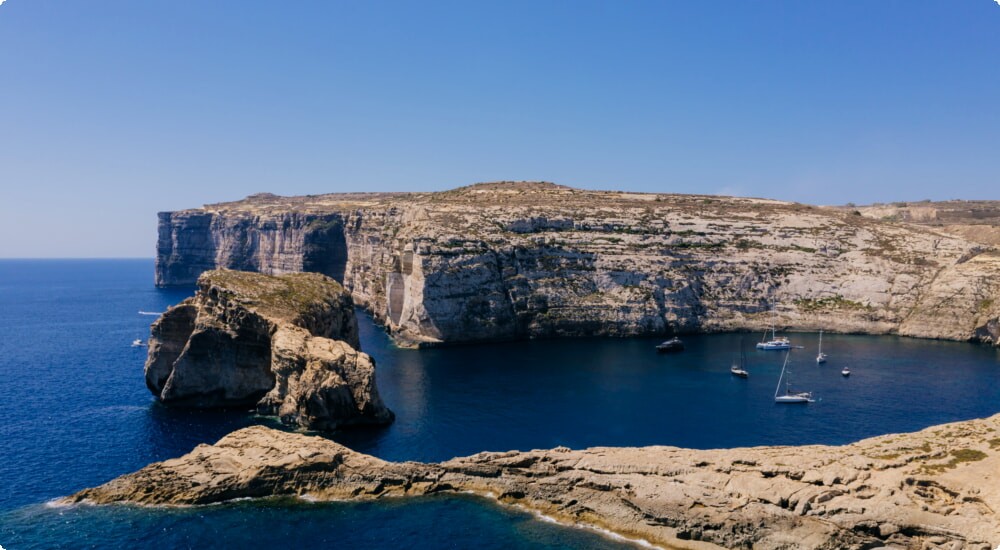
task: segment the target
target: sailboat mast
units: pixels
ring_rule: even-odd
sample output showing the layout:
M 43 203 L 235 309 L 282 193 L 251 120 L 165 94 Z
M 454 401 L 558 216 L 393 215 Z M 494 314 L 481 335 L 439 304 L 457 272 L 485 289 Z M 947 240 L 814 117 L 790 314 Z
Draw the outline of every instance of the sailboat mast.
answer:
M 775 392 L 774 397 L 777 398 L 781 387 L 781 383 L 784 376 L 788 360 L 789 353 L 787 350 L 786 353 L 781 372 L 776 388 Z

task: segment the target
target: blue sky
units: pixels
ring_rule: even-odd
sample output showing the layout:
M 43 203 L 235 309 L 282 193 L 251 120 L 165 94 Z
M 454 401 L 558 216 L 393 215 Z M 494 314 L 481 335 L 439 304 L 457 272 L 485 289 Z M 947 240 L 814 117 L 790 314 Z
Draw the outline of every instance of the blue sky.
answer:
M 6 0 L 0 10 L 0 257 L 152 256 L 156 212 L 239 198 L 258 191 L 292 194 L 369 190 L 438 190 L 489 180 L 545 180 L 585 188 L 759 196 L 821 204 L 932 199 L 1000 199 L 1000 6 L 994 0 L 645 2 L 526 1 L 370 2 Z

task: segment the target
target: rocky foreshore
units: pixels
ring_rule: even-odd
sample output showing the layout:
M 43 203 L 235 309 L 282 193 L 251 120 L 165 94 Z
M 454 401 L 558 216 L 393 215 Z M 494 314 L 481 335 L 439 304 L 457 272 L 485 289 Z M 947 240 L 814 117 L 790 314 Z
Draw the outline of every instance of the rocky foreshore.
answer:
M 206 271 L 199 277 L 196 295 L 167 310 L 152 326 L 145 372 L 146 383 L 151 392 L 165 405 L 197 408 L 226 407 L 255 408 L 261 414 L 278 416 L 284 423 L 313 429 L 328 430 L 355 424 L 387 424 L 394 416 L 383 403 L 376 388 L 374 360 L 359 350 L 358 330 L 352 299 L 336 281 L 318 273 L 301 273 L 278 276 L 225 270 Z
M 343 283 L 357 304 L 369 310 L 403 346 L 561 336 L 622 336 L 692 332 L 763 330 L 773 319 L 780 329 L 900 335 L 1000 343 L 1000 254 L 987 242 L 946 228 L 906 222 L 919 217 L 883 216 L 869 209 L 841 209 L 749 198 L 582 190 L 541 182 L 498 182 L 433 193 L 334 194 L 287 198 L 263 193 L 240 201 L 160 214 L 156 277 L 157 285 L 191 284 L 202 271 L 218 267 L 276 274 L 303 271 L 322 272 Z M 986 226 L 976 225 L 972 232 L 981 236 Z
M 441 493 L 470 492 L 542 513 L 564 523 L 588 525 L 671 548 L 840 549 L 896 548 L 989 550 L 1000 544 L 1000 487 L 992 477 L 1000 473 L 1000 417 L 941 425 L 913 433 L 881 436 L 842 446 L 761 447 L 718 450 L 693 450 L 670 447 L 565 449 L 483 453 L 435 464 L 387 462 L 355 452 L 330 440 L 255 426 L 234 432 L 213 445 L 201 445 L 185 456 L 154 464 L 63 500 L 68 503 L 132 503 L 150 505 L 200 505 L 247 497 L 304 496 L 317 500 L 372 499 Z

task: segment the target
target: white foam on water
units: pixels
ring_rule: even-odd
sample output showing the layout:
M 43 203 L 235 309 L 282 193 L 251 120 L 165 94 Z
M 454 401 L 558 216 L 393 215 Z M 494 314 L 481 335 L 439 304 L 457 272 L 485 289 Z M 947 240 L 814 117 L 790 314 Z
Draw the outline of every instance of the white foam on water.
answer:
M 643 548 L 664 549 L 654 544 L 644 539 L 633 538 L 627 537 L 604 528 L 585 523 L 567 522 L 561 521 L 551 516 L 546 515 L 536 510 L 520 504 L 509 504 L 498 501 L 495 494 L 491 492 L 479 492 L 471 490 L 458 491 L 462 494 L 468 494 L 480 497 L 486 497 L 494 501 L 498 505 L 502 506 L 506 505 L 526 512 L 543 522 L 555 524 L 564 527 L 579 529 L 594 532 L 614 541 L 632 544 Z
M 529 512 L 538 519 L 544 522 L 551 523 L 563 526 L 595 532 L 605 537 L 618 542 L 623 542 L 636 545 L 645 548 L 662 549 L 663 547 L 658 546 L 644 539 L 632 538 L 621 535 L 607 529 L 584 523 L 567 523 L 532 509 L 519 505 L 513 506 Z
M 60 498 L 53 499 L 44 503 L 43 506 L 50 509 L 66 509 L 71 508 L 77 506 L 77 503 L 73 503 L 63 500 L 63 497 L 58 497 Z M 86 500 L 78 504 L 92 504 Z
M 163 312 L 151 312 L 139 310 L 138 313 L 140 315 L 154 316 L 158 316 L 163 314 Z

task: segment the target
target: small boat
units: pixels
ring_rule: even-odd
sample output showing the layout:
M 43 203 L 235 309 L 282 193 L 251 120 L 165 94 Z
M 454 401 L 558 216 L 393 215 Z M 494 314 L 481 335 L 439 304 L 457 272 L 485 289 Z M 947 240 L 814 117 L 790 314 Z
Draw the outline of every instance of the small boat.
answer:
M 756 348 L 762 350 L 788 350 L 793 347 L 787 337 L 777 337 L 776 335 L 772 308 L 772 319 L 770 328 L 771 336 L 771 340 L 767 341 L 767 331 L 765 331 L 761 342 L 756 344 Z
M 140 339 L 136 339 L 131 343 L 132 347 L 140 347 L 145 346 L 145 343 Z
M 806 403 L 810 403 L 814 402 L 811 392 L 792 392 L 789 378 L 785 376 L 789 356 L 791 352 L 786 352 L 786 354 L 781 373 L 775 393 L 774 399 L 776 403 L 786 403 L 791 404 Z M 781 388 L 781 384 L 783 377 L 785 381 L 785 394 L 779 394 Z
M 841 371 L 842 376 L 846 377 L 850 376 L 850 370 L 846 365 Z
M 816 359 L 817 364 L 821 364 L 827 362 L 827 355 L 822 352 L 822 336 L 823 332 L 821 329 L 819 333 L 819 338 L 818 353 Z
M 661 353 L 682 351 L 684 348 L 684 344 L 678 337 L 674 337 L 668 340 L 667 340 L 656 346 L 656 350 Z
M 740 357 L 738 362 L 734 360 L 730 368 L 731 374 L 741 378 L 748 378 L 749 374 L 747 370 L 745 369 L 746 359 L 745 353 L 743 349 L 742 339 L 741 338 L 740 351 Z

